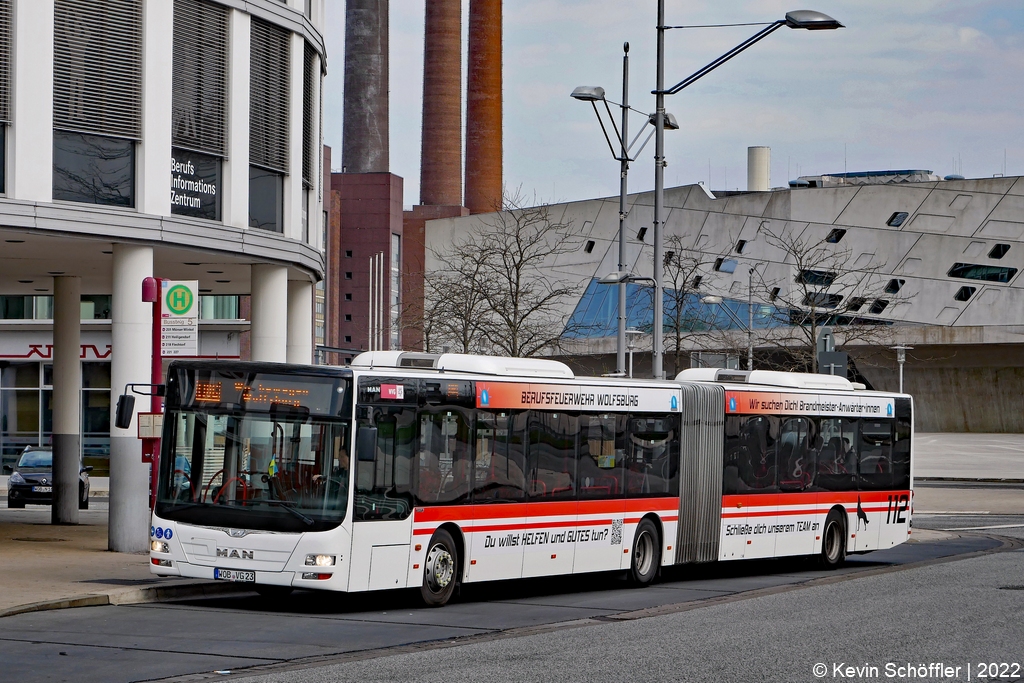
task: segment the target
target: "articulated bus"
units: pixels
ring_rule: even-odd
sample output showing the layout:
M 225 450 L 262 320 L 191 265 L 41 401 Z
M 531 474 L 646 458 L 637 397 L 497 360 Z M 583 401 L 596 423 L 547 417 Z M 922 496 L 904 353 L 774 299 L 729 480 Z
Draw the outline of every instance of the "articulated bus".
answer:
M 816 554 L 827 567 L 839 565 L 847 554 L 892 547 L 910 535 L 913 419 L 910 396 L 869 391 L 840 377 L 765 371 L 685 370 L 673 381 L 578 377 L 564 364 L 548 360 L 368 351 L 344 368 L 239 362 L 172 362 L 168 373 L 158 489 L 151 530 L 151 569 L 155 574 L 247 582 L 264 595 L 304 588 L 352 592 L 417 587 L 427 605 L 445 604 L 459 583 L 623 570 L 639 585 L 649 584 L 664 565 Z

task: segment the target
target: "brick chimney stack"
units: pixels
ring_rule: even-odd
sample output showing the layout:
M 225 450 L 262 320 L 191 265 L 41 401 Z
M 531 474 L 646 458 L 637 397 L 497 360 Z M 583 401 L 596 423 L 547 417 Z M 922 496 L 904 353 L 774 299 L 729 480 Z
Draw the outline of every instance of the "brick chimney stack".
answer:
M 465 205 L 471 213 L 483 213 L 502 209 L 503 176 L 502 171 L 502 0 L 470 0 L 469 16 L 465 184 Z
M 420 204 L 462 206 L 462 112 L 461 89 L 462 69 L 461 0 L 426 0 L 425 19 L 424 65 L 420 192 Z

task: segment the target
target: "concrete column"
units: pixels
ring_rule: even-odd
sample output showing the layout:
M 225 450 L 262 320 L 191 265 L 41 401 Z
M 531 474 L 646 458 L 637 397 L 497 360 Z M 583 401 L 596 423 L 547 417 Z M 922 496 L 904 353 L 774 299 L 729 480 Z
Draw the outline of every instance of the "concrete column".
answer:
M 388 172 L 389 168 L 388 30 L 389 0 L 347 0 L 346 5 L 342 165 L 345 172 L 352 173 Z
M 53 152 L 53 100 L 54 0 L 14 0 L 12 10 L 12 39 L 11 91 L 12 123 L 8 136 L 8 153 L 10 157 L 7 176 L 7 196 L 14 199 L 44 202 L 52 202 Z
M 302 219 L 303 205 L 303 140 L 304 118 L 303 114 L 304 78 L 304 39 L 300 34 L 292 33 L 290 41 L 290 100 L 288 139 L 289 160 L 288 164 L 289 172 L 284 178 L 283 212 L 284 216 L 283 235 L 295 240 L 304 240 Z
M 82 384 L 80 354 L 81 282 L 79 277 L 63 276 L 54 278 L 53 366 L 53 500 L 51 510 L 52 524 L 79 524 L 78 487 L 81 458 L 81 390 Z
M 469 12 L 466 123 L 465 205 L 474 214 L 501 210 L 503 186 L 502 157 L 502 0 L 470 0 Z
M 223 163 L 223 178 L 222 217 L 225 224 L 241 228 L 248 227 L 249 169 L 249 102 L 250 80 L 250 38 L 251 22 L 248 14 L 237 10 L 231 10 L 229 18 L 228 101 L 227 158 Z
M 128 383 L 149 383 L 151 375 L 152 345 L 152 304 L 141 302 L 142 279 L 153 276 L 153 247 L 114 243 L 113 251 L 111 393 L 118 396 Z M 116 399 L 111 401 L 111 438 L 108 549 L 119 552 L 143 552 L 148 550 L 150 516 L 148 495 L 150 467 L 141 461 L 141 443 L 137 437 L 137 417 L 129 430 L 118 430 L 114 425 Z M 136 396 L 136 411 L 149 411 L 149 398 Z
M 436 0 L 425 4 L 424 70 L 421 155 L 420 202 L 427 205 L 462 205 L 462 63 L 461 0 Z
M 251 268 L 251 358 L 255 361 L 286 362 L 288 339 L 287 326 L 288 320 L 288 284 L 287 267 L 267 264 L 255 264 Z
M 288 318 L 287 333 L 287 363 L 308 364 L 312 362 L 313 346 L 312 321 L 313 309 L 313 284 L 305 280 L 289 280 L 287 284 L 288 288 L 287 313 Z
M 173 31 L 168 29 L 173 23 L 173 3 L 165 0 L 145 0 L 143 7 L 143 83 L 142 140 L 138 147 L 138 210 L 153 215 L 171 215 L 169 186 L 171 156 Z

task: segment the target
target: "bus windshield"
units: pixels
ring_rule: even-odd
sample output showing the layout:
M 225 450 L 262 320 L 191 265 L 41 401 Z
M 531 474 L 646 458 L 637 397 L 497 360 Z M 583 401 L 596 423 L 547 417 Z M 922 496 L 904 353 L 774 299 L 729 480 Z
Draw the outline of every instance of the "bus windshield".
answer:
M 282 406 L 282 411 L 256 412 L 213 410 L 168 410 L 166 419 L 171 423 L 164 433 L 169 442 L 163 449 L 156 513 L 162 518 L 200 525 L 276 531 L 321 531 L 340 525 L 346 513 L 350 464 L 348 454 L 350 422 L 341 420 L 311 418 L 308 412 Z

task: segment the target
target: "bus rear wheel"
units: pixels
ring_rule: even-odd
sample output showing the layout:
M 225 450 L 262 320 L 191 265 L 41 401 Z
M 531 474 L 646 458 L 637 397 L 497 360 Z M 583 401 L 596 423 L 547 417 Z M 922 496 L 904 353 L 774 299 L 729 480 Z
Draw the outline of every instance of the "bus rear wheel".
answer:
M 826 519 L 822 536 L 822 549 L 820 557 L 821 564 L 828 569 L 834 569 L 844 562 L 846 554 L 846 533 L 842 515 L 836 509 L 829 513 Z
M 653 582 L 660 564 L 660 554 L 661 544 L 657 529 L 651 520 L 644 518 L 639 524 L 634 537 L 630 575 L 632 582 L 638 586 L 646 586 Z
M 448 532 L 442 529 L 435 532 L 430 541 L 424 565 L 424 575 L 421 590 L 421 598 L 427 606 L 441 606 L 447 603 L 453 594 L 457 581 L 458 554 L 454 540 Z

